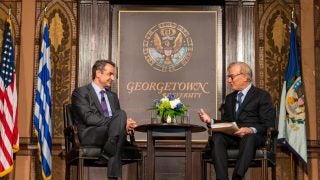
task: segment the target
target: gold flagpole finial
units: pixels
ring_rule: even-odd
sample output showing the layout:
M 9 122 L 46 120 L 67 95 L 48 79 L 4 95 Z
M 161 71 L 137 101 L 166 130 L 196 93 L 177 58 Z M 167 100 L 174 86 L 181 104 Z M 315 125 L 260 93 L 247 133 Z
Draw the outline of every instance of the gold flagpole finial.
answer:
M 292 22 L 295 27 L 296 27 L 295 18 L 295 9 L 293 6 L 291 13 L 291 24 Z
M 294 21 L 294 10 L 295 10 L 293 6 L 291 13 L 291 20 Z
M 11 19 L 11 4 L 8 10 L 8 15 L 9 19 Z
M 44 17 L 47 17 L 47 4 L 45 4 L 44 13 Z

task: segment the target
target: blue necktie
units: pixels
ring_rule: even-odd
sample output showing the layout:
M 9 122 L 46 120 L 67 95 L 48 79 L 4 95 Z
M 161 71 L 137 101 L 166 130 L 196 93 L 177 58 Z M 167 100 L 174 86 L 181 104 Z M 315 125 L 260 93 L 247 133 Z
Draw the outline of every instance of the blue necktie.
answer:
M 104 113 L 105 118 L 106 117 L 110 117 L 109 116 L 107 105 L 104 94 L 105 94 L 105 91 L 103 90 L 100 91 L 101 99 L 101 103 L 102 109 Z
M 237 98 L 238 110 L 241 105 L 242 101 L 241 97 L 242 99 L 243 94 L 244 93 L 240 92 L 237 94 Z
M 239 110 L 242 103 L 242 99 L 241 99 L 243 95 L 242 91 L 241 93 L 240 91 L 237 95 L 237 102 L 236 100 L 237 106 L 236 115 L 236 119 L 238 119 L 239 114 Z

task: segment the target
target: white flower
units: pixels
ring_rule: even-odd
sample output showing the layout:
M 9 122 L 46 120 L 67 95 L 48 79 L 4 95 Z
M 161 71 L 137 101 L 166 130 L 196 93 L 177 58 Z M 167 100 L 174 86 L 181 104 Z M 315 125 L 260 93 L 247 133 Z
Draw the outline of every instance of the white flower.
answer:
M 166 120 L 168 122 L 166 123 L 171 123 L 172 120 L 170 116 L 168 116 Z
M 177 105 L 177 104 L 181 103 L 180 99 L 178 98 L 176 99 L 175 99 L 171 101 L 170 102 L 171 109 L 175 109 Z
M 170 100 L 166 97 L 162 98 L 160 101 L 161 103 L 165 101 L 169 101 Z

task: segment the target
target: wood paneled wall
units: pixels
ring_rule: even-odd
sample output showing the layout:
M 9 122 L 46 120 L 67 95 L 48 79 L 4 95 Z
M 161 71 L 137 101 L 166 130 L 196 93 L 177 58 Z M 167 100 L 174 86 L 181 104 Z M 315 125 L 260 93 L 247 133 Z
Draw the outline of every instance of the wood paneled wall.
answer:
M 110 46 L 111 32 L 111 19 L 110 15 L 111 7 L 109 1 L 97 1 L 99 0 L 82 1 L 80 0 L 79 7 L 79 14 L 80 18 L 79 25 L 79 49 L 78 68 L 78 72 L 77 85 L 81 86 L 91 82 L 91 68 L 94 62 L 99 59 L 109 59 L 112 46 Z
M 281 44 L 272 44 L 280 48 L 288 46 L 288 33 L 285 28 L 279 30 L 279 24 L 274 24 L 279 17 L 283 19 L 283 27 L 288 21 L 292 7 L 294 6 L 297 17 L 300 13 L 299 1 L 267 1 L 245 0 L 225 0 L 224 3 L 224 54 L 224 63 L 223 68 L 232 61 L 244 61 L 251 65 L 255 74 L 254 78 L 257 86 L 269 90 L 276 105 L 279 101 L 282 78 L 287 60 L 288 48 L 280 52 L 273 52 L 273 48 L 268 43 L 271 39 L 277 42 L 284 42 Z M 79 55 L 79 70 L 78 85 L 85 83 L 90 72 L 85 72 L 91 67 L 91 63 L 95 60 L 93 57 L 113 57 L 116 62 L 116 55 L 111 56 L 108 54 L 116 54 L 117 49 L 116 39 L 118 34 L 111 31 L 117 27 L 117 17 L 110 17 L 113 9 L 114 3 L 125 4 L 129 3 L 126 1 L 96 1 L 80 1 L 80 31 L 79 44 L 80 48 Z M 288 151 L 280 146 L 278 156 L 277 178 L 282 179 L 285 174 L 290 174 L 294 178 L 300 179 L 304 176 L 304 172 Z M 246 179 L 254 179 L 261 171 L 254 169 L 248 172 Z M 92 48 L 100 45 L 97 44 L 106 44 L 107 49 L 103 51 L 97 48 Z M 225 83 L 223 95 L 231 91 Z M 102 41 L 97 42 L 99 32 L 103 32 Z M 278 55 L 274 60 L 267 56 L 271 53 Z M 143 5 L 145 1 L 139 1 L 139 3 L 129 2 L 132 4 L 139 5 Z M 104 21 L 100 24 L 96 22 L 100 19 L 107 19 L 110 21 Z M 99 7 L 105 7 L 104 12 L 100 12 Z M 282 33 L 284 36 L 273 36 L 277 33 Z M 273 83 L 272 79 L 276 79 L 277 83 Z M 275 62 L 273 68 L 270 62 Z M 153 4 L 161 4 L 158 1 Z M 288 172 L 291 168 L 294 172 Z M 195 177 L 201 177 L 196 173 Z M 110 37 L 105 37 L 108 33 Z M 109 40 L 109 44 L 104 43 Z M 308 147 L 312 147 L 311 142 Z M 149 1 L 144 4 L 150 4 Z M 99 27 L 103 29 L 98 31 Z M 104 54 L 106 51 L 110 53 Z M 199 157 L 199 154 L 194 156 Z M 142 142 L 141 146 L 144 146 Z
M 240 1 L 232 0 L 225 0 L 225 19 L 224 17 L 225 30 L 224 37 L 225 35 L 225 64 L 227 65 L 232 62 L 238 61 L 242 61 L 248 63 L 252 68 L 254 74 L 255 70 L 255 9 L 256 2 L 253 0 Z M 230 93 L 231 89 L 226 88 L 226 94 Z M 224 84 L 227 88 L 227 83 Z M 253 80 L 256 78 L 254 76 Z
M 177 7 L 184 6 L 208 6 L 218 4 L 223 4 L 223 41 L 224 61 L 221 66 L 224 73 L 227 64 L 234 61 L 245 61 L 254 68 L 256 85 L 270 91 L 275 104 L 279 104 L 280 90 L 288 49 L 288 34 L 286 25 L 290 19 L 292 7 L 295 7 L 299 36 L 303 27 L 300 22 L 301 17 L 308 13 L 303 12 L 306 4 L 310 0 L 198 0 L 186 2 L 182 1 L 158 0 L 153 1 L 139 0 L 38 0 L 32 3 L 28 0 L 5 0 L 0 2 L 0 15 L 2 20 L 7 14 L 8 7 L 12 7 L 15 20 L 14 25 L 18 76 L 19 80 L 19 109 L 21 133 L 20 150 L 16 155 L 16 170 L 11 175 L 1 179 L 40 179 L 40 169 L 37 156 L 37 147 L 33 132 L 32 122 L 33 90 L 29 85 L 34 83 L 39 52 L 40 34 L 40 26 L 44 11 L 44 7 L 48 6 L 49 21 L 59 24 L 57 29 L 51 29 L 59 34 L 51 51 L 54 77 L 53 83 L 54 107 L 53 130 L 54 134 L 53 145 L 53 179 L 64 179 L 64 153 L 62 104 L 70 101 L 71 93 L 74 88 L 90 82 L 91 74 L 91 66 L 96 59 L 111 59 L 117 62 L 117 34 L 113 30 L 117 28 L 117 17 L 113 15 L 115 10 L 113 6 L 132 4 L 142 7 L 146 4 L 153 6 L 164 6 L 170 4 Z M 301 164 L 292 157 L 288 150 L 279 146 L 277 153 L 277 179 L 319 179 L 320 155 L 320 89 L 320 58 L 319 53 L 320 31 L 319 14 L 320 0 L 313 0 L 314 23 L 309 25 L 314 27 L 315 68 L 314 72 L 316 97 L 308 101 L 315 101 L 316 118 L 309 119 L 309 126 L 316 126 L 308 137 L 317 137 L 308 139 L 308 157 L 311 162 L 308 167 L 308 174 L 304 173 Z M 156 158 L 160 164 L 157 170 L 157 179 L 184 179 L 184 162 L 181 157 L 183 145 L 173 145 L 168 144 L 160 144 L 159 153 Z M 200 179 L 200 150 L 205 146 L 205 142 L 193 142 L 193 179 Z M 86 169 L 88 178 L 103 179 L 107 171 L 103 169 Z M 123 179 L 132 179 L 135 166 L 123 166 Z M 250 169 L 246 175 L 246 179 L 255 179 L 260 176 L 260 169 Z M 230 91 L 227 85 L 223 84 L 221 98 Z M 34 32 L 29 34 L 36 40 L 29 44 L 19 39 L 29 41 L 27 32 Z M 146 142 L 138 142 L 139 146 L 144 150 L 144 158 L 147 158 L 145 153 L 146 147 Z M 21 16 L 21 12 L 35 17 L 31 21 Z M 214 172 L 212 166 L 210 179 L 214 179 Z M 19 47 L 20 44 L 27 46 L 31 44 L 35 47 Z M 282 48 L 282 52 L 274 50 L 274 47 Z M 174 169 L 174 173 L 167 174 L 168 170 Z M 24 53 L 18 50 L 25 49 Z M 269 43 L 276 40 L 275 44 Z M 26 36 L 20 37 L 20 33 Z M 302 54 L 307 53 L 303 49 Z M 30 67 L 33 71 L 30 75 Z M 179 156 L 176 160 L 175 156 Z

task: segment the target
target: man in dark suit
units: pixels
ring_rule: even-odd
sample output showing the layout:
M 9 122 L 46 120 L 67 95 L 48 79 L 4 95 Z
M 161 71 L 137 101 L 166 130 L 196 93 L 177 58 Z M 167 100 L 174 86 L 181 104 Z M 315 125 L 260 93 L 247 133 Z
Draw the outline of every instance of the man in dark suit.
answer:
M 239 130 L 232 135 L 228 135 L 223 133 L 215 133 L 212 138 L 213 140 L 212 155 L 217 179 L 222 180 L 228 180 L 227 155 L 227 149 L 231 147 L 239 147 L 239 155 L 232 177 L 233 180 L 242 179 L 246 172 L 252 159 L 254 158 L 256 149 L 260 146 L 264 144 L 265 140 L 266 131 L 268 127 L 274 127 L 275 115 L 275 110 L 273 106 L 271 97 L 269 93 L 252 85 L 252 70 L 246 63 L 240 62 L 236 62 L 229 65 L 227 71 L 228 71 L 227 80 L 233 91 L 233 92 L 226 96 L 222 114 L 222 120 L 233 122 L 234 120 L 239 127 Z M 214 126 L 214 120 L 210 118 L 208 114 L 202 109 L 200 109 L 199 114 L 200 119 L 210 127 Z
M 101 156 L 106 159 L 108 159 L 108 179 L 117 179 L 121 174 L 121 154 L 122 148 L 126 140 L 126 135 L 132 132 L 137 123 L 130 118 L 127 119 L 126 113 L 120 108 L 120 104 L 116 93 L 112 92 L 110 88 L 112 83 L 115 78 L 115 65 L 112 61 L 106 60 L 97 60 L 92 68 L 92 82 L 89 84 L 74 90 L 72 96 L 72 105 L 73 115 L 77 125 L 80 139 L 82 145 L 90 145 L 101 146 L 102 150 Z

